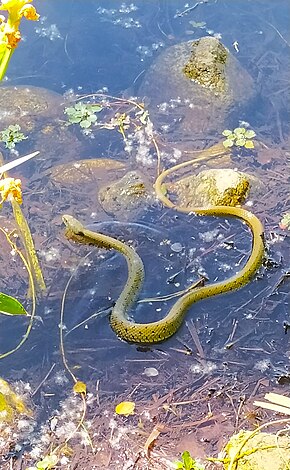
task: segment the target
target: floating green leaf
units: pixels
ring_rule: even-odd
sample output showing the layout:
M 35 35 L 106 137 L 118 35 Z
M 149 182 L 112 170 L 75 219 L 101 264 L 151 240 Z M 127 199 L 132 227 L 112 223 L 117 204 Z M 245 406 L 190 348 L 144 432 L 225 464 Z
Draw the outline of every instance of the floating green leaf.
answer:
M 241 134 L 244 135 L 246 131 L 247 130 L 243 127 L 239 127 L 234 129 L 234 134 L 237 136 Z
M 254 138 L 256 135 L 256 133 L 252 130 L 246 130 L 245 134 L 245 138 L 250 139 Z
M 254 144 L 252 140 L 248 140 L 256 136 L 255 132 L 252 130 L 248 130 L 244 127 L 238 127 L 233 130 L 233 131 L 226 129 L 222 132 L 222 135 L 226 137 L 226 140 L 222 141 L 225 148 L 231 147 L 234 145 L 238 147 L 243 147 L 249 149 L 250 149 L 254 148 Z
M 234 141 L 231 139 L 227 139 L 224 141 L 223 142 L 224 147 L 229 148 L 227 147 L 232 147 L 234 145 Z
M 97 121 L 97 117 L 95 113 L 101 112 L 102 108 L 100 105 L 94 105 L 86 103 L 78 102 L 72 107 L 65 108 L 64 113 L 68 115 L 69 124 L 79 124 L 82 129 L 87 129 L 93 124 Z
M 10 296 L 3 293 L 0 293 L 0 313 L 7 315 L 27 315 L 27 313 L 25 309 L 20 302 L 16 299 Z
M 236 139 L 235 144 L 237 146 L 245 146 L 246 141 L 247 140 L 242 137 L 240 137 Z
M 244 147 L 248 149 L 252 149 L 254 148 L 254 144 L 252 140 L 246 140 L 245 145 L 244 143 Z
M 222 135 L 227 137 L 229 136 L 233 136 L 234 138 L 234 135 L 232 131 L 227 129 L 225 129 L 222 133 Z
M 11 149 L 15 148 L 15 145 L 20 142 L 28 138 L 21 131 L 20 133 L 21 127 L 17 124 L 15 125 L 10 125 L 0 133 L 0 141 L 4 142 L 6 147 L 7 148 L 11 150 Z

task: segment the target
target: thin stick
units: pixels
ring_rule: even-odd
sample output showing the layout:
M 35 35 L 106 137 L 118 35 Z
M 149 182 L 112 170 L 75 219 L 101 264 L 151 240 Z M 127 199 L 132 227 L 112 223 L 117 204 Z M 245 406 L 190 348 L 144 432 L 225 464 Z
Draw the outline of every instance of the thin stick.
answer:
M 35 396 L 35 395 L 42 386 L 49 376 L 54 368 L 56 364 L 54 362 L 48 372 L 40 383 L 33 392 L 32 391 L 31 397 Z

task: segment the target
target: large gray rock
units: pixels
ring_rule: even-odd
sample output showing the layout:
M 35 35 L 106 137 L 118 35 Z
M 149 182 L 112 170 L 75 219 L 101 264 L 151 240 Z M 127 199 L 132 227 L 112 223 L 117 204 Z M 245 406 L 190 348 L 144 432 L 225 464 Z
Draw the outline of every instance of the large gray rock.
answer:
M 221 132 L 225 126 L 225 119 L 233 109 L 245 104 L 255 93 L 254 83 L 252 78 L 244 69 L 237 60 L 219 40 L 213 37 L 206 37 L 171 46 L 158 56 L 147 72 L 139 90 L 139 96 L 148 98 L 150 114 L 154 124 L 161 130 L 168 133 L 169 141 L 190 140 L 200 136 L 208 136 L 210 132 Z
M 99 194 L 99 201 L 104 210 L 109 213 L 116 215 L 120 219 L 126 220 L 130 218 L 131 220 L 137 217 L 147 206 L 153 202 L 155 198 L 152 185 L 145 178 L 142 174 L 137 171 L 129 171 L 124 177 L 109 184 L 100 189 Z

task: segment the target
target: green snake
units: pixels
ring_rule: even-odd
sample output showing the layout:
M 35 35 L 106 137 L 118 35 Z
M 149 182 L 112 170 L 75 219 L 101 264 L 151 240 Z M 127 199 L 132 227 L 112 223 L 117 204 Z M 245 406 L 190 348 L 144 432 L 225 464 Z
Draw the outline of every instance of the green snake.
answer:
M 133 248 L 114 238 L 85 228 L 78 220 L 69 215 L 64 215 L 63 220 L 66 226 L 66 237 L 79 243 L 98 246 L 107 249 L 114 249 L 121 253 L 127 261 L 128 271 L 127 281 L 110 314 L 110 325 L 118 337 L 128 342 L 148 344 L 158 343 L 172 336 L 179 328 L 189 307 L 194 303 L 202 299 L 230 291 L 238 289 L 248 283 L 261 265 L 264 254 L 264 244 L 263 227 L 260 221 L 254 214 L 240 207 L 218 206 L 213 206 L 209 208 L 185 207 L 176 206 L 163 194 L 162 185 L 164 178 L 177 169 L 193 163 L 193 161 L 178 165 L 163 172 L 157 179 L 155 183 L 155 189 L 158 197 L 164 205 L 185 213 L 194 213 L 199 215 L 208 216 L 236 217 L 246 223 L 251 230 L 253 239 L 250 257 L 244 267 L 237 273 L 228 279 L 188 291 L 176 301 L 165 317 L 158 321 L 149 323 L 135 323 L 128 317 L 128 313 L 137 298 L 143 284 L 144 276 L 144 268 L 142 260 Z

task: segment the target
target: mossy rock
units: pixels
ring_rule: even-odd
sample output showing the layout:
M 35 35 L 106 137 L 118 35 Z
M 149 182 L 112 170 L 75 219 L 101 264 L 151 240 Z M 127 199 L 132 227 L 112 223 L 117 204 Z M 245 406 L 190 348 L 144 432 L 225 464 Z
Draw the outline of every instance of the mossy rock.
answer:
M 135 218 L 140 213 L 150 204 L 155 200 L 152 185 L 149 181 L 147 181 L 143 175 L 137 171 L 130 171 L 124 175 L 121 179 L 115 181 L 101 188 L 99 192 L 99 201 L 104 210 L 109 213 L 118 216 L 118 219 L 127 220 L 131 218 Z
M 16 394 L 8 383 L 4 379 L 0 378 L 0 423 L 10 423 L 12 422 L 21 415 L 32 416 L 32 412 L 26 406 L 22 398 Z
M 177 199 L 177 204 L 183 207 L 188 207 L 195 206 L 206 207 L 216 205 L 236 206 L 244 203 L 250 191 L 251 187 L 257 188 L 261 186 L 259 180 L 251 175 L 231 169 L 212 169 L 202 171 L 197 175 L 192 175 L 182 178 L 174 183 L 167 185 L 168 189 L 176 195 Z
M 224 463 L 224 470 L 229 469 L 229 464 L 228 460 L 235 458 L 236 463 L 232 468 L 239 470 L 285 470 L 290 467 L 290 437 L 287 435 L 279 435 L 278 437 L 274 434 L 260 432 L 252 437 L 253 431 L 241 431 L 237 434 L 232 436 L 224 450 L 225 454 Z M 245 442 L 245 445 L 241 445 Z
M 196 40 L 181 43 L 170 47 L 160 54 L 146 73 L 138 93 L 140 97 L 148 99 L 150 115 L 155 125 L 162 131 L 167 134 L 167 140 L 177 142 L 219 133 L 226 127 L 225 121 L 232 111 L 238 112 L 239 108 L 247 103 L 256 94 L 253 79 L 224 45 L 215 37 L 204 37 Z

